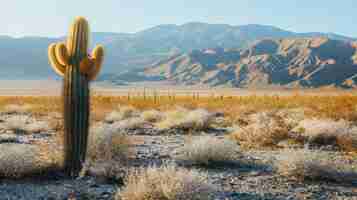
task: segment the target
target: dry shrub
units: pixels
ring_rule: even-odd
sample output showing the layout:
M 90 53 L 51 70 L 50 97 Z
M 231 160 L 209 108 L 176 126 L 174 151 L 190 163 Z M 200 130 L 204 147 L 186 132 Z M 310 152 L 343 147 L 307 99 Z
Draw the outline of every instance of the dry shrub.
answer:
M 48 131 L 50 128 L 48 122 L 44 121 L 38 121 L 31 117 L 27 115 L 14 115 L 5 119 L 3 126 L 5 129 L 14 131 L 16 133 L 28 133 L 28 134 L 41 132 L 42 131 Z
M 46 131 L 50 130 L 50 127 L 48 122 L 44 121 L 35 121 L 31 123 L 26 126 L 25 130 L 28 132 L 33 133 L 37 133 Z
M 141 117 L 144 121 L 149 122 L 156 122 L 160 121 L 163 117 L 163 115 L 160 111 L 154 110 L 146 110 L 141 113 Z
M 177 109 L 173 111 L 169 111 L 165 113 L 165 119 L 155 125 L 160 129 L 164 129 L 177 128 L 181 129 L 198 130 L 205 130 L 209 128 L 210 128 L 214 121 L 215 117 L 215 116 L 204 109 L 198 109 L 190 111 L 180 108 L 182 109 Z
M 7 113 L 14 114 L 14 113 L 19 114 L 24 114 L 30 112 L 33 107 L 32 105 L 26 104 L 22 105 L 16 104 L 9 104 L 4 107 L 4 111 Z
M 143 168 L 130 173 L 127 179 L 126 184 L 122 191 L 117 193 L 116 199 L 129 200 L 207 200 L 214 199 L 215 189 L 207 181 L 207 176 L 196 171 L 180 168 L 173 165 L 167 165 L 167 166 Z
M 322 146 L 323 145 L 334 145 L 338 146 L 342 149 L 349 150 L 357 150 L 357 127 L 353 127 L 350 122 L 344 121 L 346 120 L 335 121 L 331 119 L 308 119 L 300 122 L 299 124 L 293 131 L 300 134 L 307 139 L 310 144 Z
M 130 146 L 131 141 L 128 137 L 120 132 L 117 132 L 108 125 L 106 124 L 100 123 L 91 129 L 88 147 L 88 160 L 85 167 L 85 171 L 89 171 L 92 175 L 111 178 L 121 178 L 123 175 L 123 167 L 125 162 L 129 157 L 132 153 Z
M 135 116 L 137 111 L 134 107 L 130 106 L 119 106 L 119 110 L 118 111 L 114 111 L 110 113 L 106 116 L 105 121 L 109 122 L 113 122 L 122 120 L 130 118 Z
M 281 121 L 285 124 L 285 126 L 291 129 L 295 127 L 303 120 L 304 120 L 305 116 L 304 110 L 299 108 L 296 108 L 292 109 L 282 109 L 275 111 L 273 111 L 272 115 L 275 115 Z
M 13 116 L 9 116 L 11 117 L 7 118 L 4 124 L 5 129 L 14 131 L 15 132 L 26 132 L 26 128 L 30 120 L 30 117 L 26 115 L 15 115 Z
M 340 158 L 321 151 L 311 151 L 302 149 L 300 150 L 286 150 L 280 153 L 278 157 L 277 168 L 278 173 L 284 176 L 295 179 L 301 181 L 307 180 L 318 181 L 329 181 L 345 183 L 351 183 L 357 181 L 357 166 L 353 166 L 350 162 L 349 164 Z
M 135 117 L 133 118 L 125 119 L 111 124 L 111 127 L 112 129 L 120 132 L 120 130 L 129 129 L 136 129 L 143 128 L 145 126 L 146 122 L 143 118 L 139 117 Z
M 0 176 L 14 178 L 19 178 L 36 173 L 40 171 L 39 164 L 40 160 L 38 158 L 39 152 L 40 154 L 40 149 L 36 146 L 24 144 L 0 144 Z
M 214 137 L 206 136 L 199 136 L 201 137 L 196 137 L 185 143 L 184 147 L 181 150 L 180 154 L 177 159 L 189 162 L 190 164 L 201 165 L 219 164 L 230 163 L 236 160 L 239 154 L 239 149 L 237 144 L 230 140 L 224 139 L 218 139 Z
M 235 131 L 231 134 L 231 138 L 246 147 L 257 147 L 272 146 L 277 145 L 280 141 L 285 140 L 289 138 L 289 128 L 281 117 L 271 114 L 273 113 L 264 112 L 258 113 L 250 116 L 252 123 L 245 127 L 237 127 Z

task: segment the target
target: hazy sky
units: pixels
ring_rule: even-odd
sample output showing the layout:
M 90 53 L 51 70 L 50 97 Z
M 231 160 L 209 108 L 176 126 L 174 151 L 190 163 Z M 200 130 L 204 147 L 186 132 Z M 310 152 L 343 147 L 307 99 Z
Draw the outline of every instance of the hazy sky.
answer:
M 136 32 L 160 24 L 181 24 L 194 21 L 213 23 L 224 23 L 233 25 L 256 24 L 273 25 L 288 30 L 300 32 L 333 32 L 350 36 L 357 37 L 357 0 L 1 0 L 0 21 L 0 35 L 22 36 L 26 35 L 57 36 L 65 34 L 72 19 L 77 15 L 85 16 L 89 19 L 92 31 L 111 32 Z

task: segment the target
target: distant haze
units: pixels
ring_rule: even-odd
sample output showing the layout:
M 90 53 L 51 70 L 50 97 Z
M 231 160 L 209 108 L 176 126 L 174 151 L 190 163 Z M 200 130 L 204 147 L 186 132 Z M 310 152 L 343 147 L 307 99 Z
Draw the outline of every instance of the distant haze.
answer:
M 276 0 L 272 1 L 250 0 L 223 0 L 219 1 L 201 0 L 178 0 L 174 1 L 160 0 L 151 1 L 147 0 L 108 0 L 102 1 L 74 0 L 38 0 L 34 1 L 14 0 L 3 0 L 1 3 L 0 22 L 1 20 L 0 35 L 7 35 L 19 37 L 24 36 L 34 36 L 57 37 L 67 33 L 68 26 L 76 15 L 86 16 L 89 20 L 93 31 L 100 32 L 123 32 L 134 33 L 161 24 L 182 24 L 194 21 L 222 24 L 240 25 L 245 24 L 265 24 L 279 27 L 286 30 L 297 32 L 332 32 L 353 37 L 357 37 L 357 29 L 355 25 L 357 0 L 330 1 L 322 0 Z

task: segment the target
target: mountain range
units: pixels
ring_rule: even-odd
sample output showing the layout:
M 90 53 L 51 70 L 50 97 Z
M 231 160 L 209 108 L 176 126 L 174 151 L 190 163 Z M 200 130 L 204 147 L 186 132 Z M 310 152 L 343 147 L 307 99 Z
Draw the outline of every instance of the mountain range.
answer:
M 224 86 L 249 88 L 282 87 L 320 87 L 329 86 L 349 88 L 355 88 L 357 85 L 357 43 L 331 39 L 323 37 L 316 37 L 312 38 L 266 39 L 258 41 L 246 48 L 242 49 L 234 49 L 212 48 L 200 50 L 194 50 L 189 53 L 177 54 L 156 63 L 144 69 L 133 70 L 128 72 L 107 79 L 126 81 L 171 81 L 177 84 L 192 85 Z
M 321 81 L 306 78 L 306 74 L 315 77 L 309 69 L 300 73 L 294 72 L 293 68 L 300 72 L 298 67 L 292 63 L 293 57 L 297 56 L 299 60 L 302 56 L 297 51 L 305 52 L 312 48 L 306 46 L 312 38 L 328 38 L 326 44 L 334 43 L 341 44 L 353 44 L 354 38 L 331 33 L 296 33 L 271 26 L 257 25 L 234 26 L 222 24 L 210 24 L 194 22 L 181 25 L 161 25 L 135 33 L 92 33 L 92 44 L 104 44 L 106 51 L 106 57 L 101 80 L 110 79 L 121 79 L 125 74 L 134 79 L 125 81 L 147 80 L 149 75 L 152 79 L 169 79 L 184 84 L 232 85 L 237 87 L 264 84 L 298 85 L 317 86 L 331 83 L 324 78 L 318 77 Z M 0 73 L 0 79 L 44 79 L 56 77 L 49 66 L 47 58 L 47 48 L 50 43 L 65 39 L 64 37 L 56 38 L 32 37 L 14 38 L 0 35 L 0 65 L 3 69 Z M 257 81 L 250 81 L 253 75 L 241 72 L 252 68 L 249 63 L 247 67 L 243 64 L 247 59 L 259 68 L 264 64 L 264 73 L 268 70 L 269 77 L 261 78 Z M 341 56 L 335 60 L 340 70 L 349 72 L 340 72 L 349 76 L 351 72 L 351 68 L 340 67 L 341 63 L 346 64 L 349 60 L 350 52 L 340 52 L 326 47 L 333 58 L 342 53 L 346 53 L 343 58 L 348 60 L 340 60 Z M 193 78 L 181 78 L 188 75 L 178 75 L 178 69 L 192 73 Z M 202 71 L 195 75 L 191 65 L 201 65 Z M 316 60 L 310 60 L 314 66 L 309 68 L 317 68 L 322 64 Z M 262 54 L 246 53 L 255 49 L 262 51 L 269 51 Z M 313 49 L 311 54 L 307 55 L 308 59 L 313 59 L 316 53 Z M 227 69 L 213 72 L 217 65 Z M 282 68 L 295 75 L 291 76 L 281 72 Z M 288 42 L 292 43 L 289 48 L 297 50 L 284 50 Z M 272 69 L 267 68 L 274 66 L 279 69 L 279 73 Z M 219 80 L 209 81 L 211 76 L 215 79 L 219 76 Z M 168 63 L 181 63 L 175 67 Z M 339 83 L 332 81 L 336 85 L 342 85 L 339 77 Z M 284 57 L 284 53 L 288 53 L 290 56 Z M 278 77 L 282 77 L 282 81 L 277 81 Z M 323 55 L 320 61 L 325 62 Z M 349 78 L 341 75 L 344 80 Z M 164 69 L 163 65 L 171 69 Z M 325 49 L 325 44 L 320 46 Z M 235 70 L 230 66 L 235 65 Z M 166 70 L 166 75 L 161 74 Z M 219 73 L 214 77 L 213 73 Z M 205 71 L 205 76 L 201 74 Z M 247 77 L 243 79 L 239 76 Z M 172 69 L 177 67 L 176 71 Z M 182 63 L 186 63 L 185 67 Z

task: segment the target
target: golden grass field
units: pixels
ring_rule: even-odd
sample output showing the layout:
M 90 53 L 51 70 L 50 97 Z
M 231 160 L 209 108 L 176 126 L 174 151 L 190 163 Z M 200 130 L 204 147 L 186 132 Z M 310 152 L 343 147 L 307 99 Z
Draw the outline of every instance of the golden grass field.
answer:
M 197 96 L 197 94 L 190 96 L 177 96 L 173 95 L 167 96 L 162 95 L 158 96 L 129 95 L 123 96 L 108 96 L 92 95 L 91 100 L 92 118 L 99 121 L 103 115 L 118 107 L 118 105 L 130 105 L 135 107 L 140 110 L 150 109 L 167 110 L 180 106 L 193 109 L 196 108 L 203 108 L 217 112 L 222 112 L 233 121 L 238 119 L 241 115 L 276 109 L 285 109 L 302 108 L 308 117 L 328 118 L 337 119 L 343 119 L 353 121 L 357 120 L 357 95 L 350 94 L 346 94 L 329 96 L 325 95 L 313 94 L 304 95 L 298 94 L 294 94 L 287 96 L 281 96 L 277 95 L 271 96 L 264 95 L 238 96 Z M 57 96 L 0 96 L 0 109 L 8 104 L 31 105 L 30 111 L 36 114 L 47 114 L 50 112 L 61 112 L 62 106 L 61 97 Z

